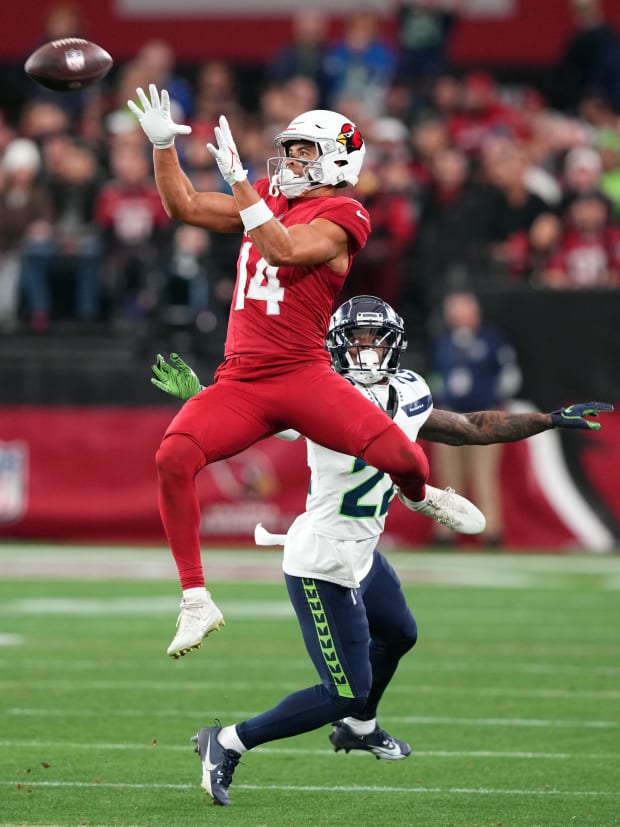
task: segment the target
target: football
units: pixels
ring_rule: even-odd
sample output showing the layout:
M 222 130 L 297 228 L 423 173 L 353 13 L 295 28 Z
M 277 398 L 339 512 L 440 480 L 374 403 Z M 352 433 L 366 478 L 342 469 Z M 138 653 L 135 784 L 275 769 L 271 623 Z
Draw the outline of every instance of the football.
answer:
M 26 62 L 24 68 L 27 75 L 41 86 L 56 91 L 75 91 L 101 80 L 110 70 L 113 64 L 113 60 L 110 54 L 97 44 L 81 38 L 69 37 L 45 43 L 33 52 Z

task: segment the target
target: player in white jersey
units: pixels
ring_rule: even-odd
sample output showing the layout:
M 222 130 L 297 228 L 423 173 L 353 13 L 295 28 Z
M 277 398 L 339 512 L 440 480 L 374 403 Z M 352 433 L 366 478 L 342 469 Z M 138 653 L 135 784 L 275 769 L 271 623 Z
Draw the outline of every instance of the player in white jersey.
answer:
M 377 706 L 401 659 L 417 640 L 417 627 L 394 570 L 376 547 L 395 490 L 389 477 L 358 459 L 326 449 L 307 439 L 311 484 L 305 512 L 295 520 L 286 535 L 272 535 L 259 525 L 255 534 L 258 544 L 284 544 L 283 568 L 288 591 L 300 624 L 306 646 L 322 683 L 289 695 L 272 709 L 233 726 L 203 727 L 194 738 L 202 763 L 202 785 L 218 804 L 229 805 L 228 789 L 241 754 L 260 744 L 314 729 L 335 721 L 329 737 L 336 750 L 361 749 L 387 760 L 405 759 L 411 752 L 411 746 L 387 734 L 376 722 Z M 577 405 L 548 414 L 487 411 L 464 415 L 434 410 L 430 391 L 424 379 L 413 371 L 399 370 L 400 355 L 407 345 L 402 320 L 387 304 L 375 297 L 359 295 L 340 307 L 332 317 L 327 343 L 335 370 L 345 376 L 358 390 L 384 409 L 413 441 L 419 436 L 447 444 L 509 442 L 555 427 L 597 428 L 597 424 L 583 418 L 613 408 L 600 402 Z M 201 388 L 195 373 L 174 355 L 172 367 L 159 357 L 153 384 L 185 400 Z M 453 491 L 434 491 L 432 497 L 458 497 Z M 282 438 L 296 438 L 296 432 L 283 432 Z M 398 492 L 405 505 L 412 505 Z
M 319 577 L 349 588 L 356 588 L 371 568 L 373 552 L 384 529 L 389 505 L 396 492 L 390 478 L 361 460 L 328 449 L 307 439 L 308 464 L 311 472 L 311 482 L 305 512 L 297 517 L 284 538 L 284 572 L 299 577 Z M 434 408 L 429 387 L 421 376 L 409 370 L 399 370 L 385 381 L 366 386 L 354 379 L 352 383 L 360 392 L 392 415 L 393 419 L 413 442 Z M 463 500 L 452 492 L 435 491 L 432 496 Z M 273 535 L 265 534 L 261 526 L 257 536 L 267 542 Z M 484 529 L 484 518 L 479 513 L 477 529 Z M 292 438 L 296 432 L 285 432 L 279 436 Z

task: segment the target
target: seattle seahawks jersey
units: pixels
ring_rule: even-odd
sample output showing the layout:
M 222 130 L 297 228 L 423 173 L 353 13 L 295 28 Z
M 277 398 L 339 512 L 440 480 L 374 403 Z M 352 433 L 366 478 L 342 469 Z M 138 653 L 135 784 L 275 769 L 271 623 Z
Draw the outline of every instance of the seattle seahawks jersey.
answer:
M 311 481 L 304 514 L 298 516 L 288 531 L 285 544 L 283 566 L 285 572 L 294 576 L 317 577 L 356 589 L 372 561 L 372 553 L 384 528 L 389 505 L 395 493 L 390 477 L 357 458 L 333 451 L 307 439 L 308 462 L 311 472 Z M 384 385 L 365 386 L 352 382 L 360 392 L 388 413 L 413 442 L 420 429 L 432 411 L 433 403 L 428 385 L 420 375 L 408 370 L 401 370 Z

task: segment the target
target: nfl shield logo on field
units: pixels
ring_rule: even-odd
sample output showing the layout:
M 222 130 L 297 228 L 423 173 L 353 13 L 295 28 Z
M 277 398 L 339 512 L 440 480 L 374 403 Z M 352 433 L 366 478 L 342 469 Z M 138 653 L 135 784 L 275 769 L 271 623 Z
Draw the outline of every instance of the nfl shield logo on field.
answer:
M 76 49 L 72 49 L 65 52 L 65 61 L 68 69 L 72 71 L 81 71 L 85 65 L 85 60 L 84 53 L 80 50 Z
M 6 442 L 0 442 L 0 523 L 6 523 L 14 521 L 22 517 L 26 510 L 27 500 L 28 465 L 28 448 L 26 443 L 20 441 Z

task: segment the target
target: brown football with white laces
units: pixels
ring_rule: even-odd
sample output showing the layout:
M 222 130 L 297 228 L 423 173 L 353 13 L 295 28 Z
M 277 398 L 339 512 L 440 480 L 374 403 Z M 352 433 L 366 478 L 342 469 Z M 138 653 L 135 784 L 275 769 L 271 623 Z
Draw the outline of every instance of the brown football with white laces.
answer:
M 42 44 L 27 60 L 24 67 L 26 74 L 39 85 L 55 91 L 75 91 L 100 81 L 112 68 L 113 60 L 110 54 L 100 46 L 91 41 L 75 37 L 69 37 Z

